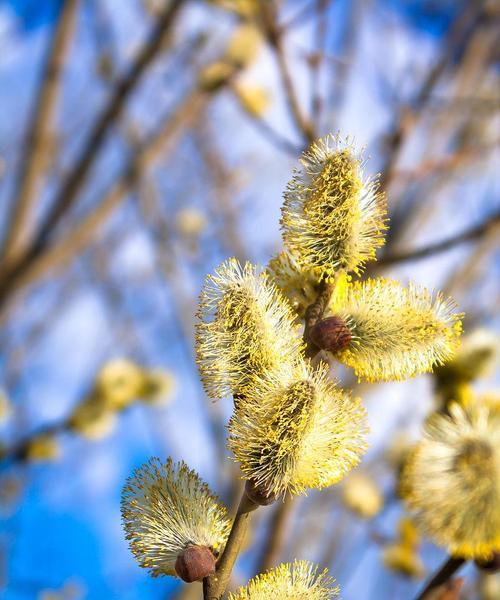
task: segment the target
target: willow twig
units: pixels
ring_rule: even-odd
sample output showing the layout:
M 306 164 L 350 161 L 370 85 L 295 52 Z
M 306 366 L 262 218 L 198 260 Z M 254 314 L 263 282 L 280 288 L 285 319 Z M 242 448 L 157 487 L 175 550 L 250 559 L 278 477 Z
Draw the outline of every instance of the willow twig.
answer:
M 34 259 L 39 256 L 46 247 L 50 236 L 66 212 L 71 208 L 96 159 L 98 152 L 101 148 L 110 129 L 122 113 L 125 104 L 146 70 L 158 53 L 164 46 L 164 42 L 171 29 L 178 11 L 183 4 L 183 0 L 172 0 L 166 7 L 160 16 L 148 40 L 126 74 L 117 84 L 106 106 L 97 119 L 79 157 L 75 165 L 63 183 L 48 213 L 41 224 L 35 238 L 23 254 L 14 263 L 4 270 L 0 282 L 0 296 L 4 294 L 17 279 L 21 278 L 30 267 Z
M 18 171 L 13 201 L 11 205 L 2 252 L 4 262 L 9 263 L 24 250 L 29 233 L 27 229 L 36 197 L 36 192 L 38 179 L 44 169 L 51 137 L 50 132 L 61 85 L 61 76 L 72 37 L 79 0 L 65 0 L 60 10 L 46 64 L 34 105 L 33 115 L 26 139 L 24 153 Z
M 500 225 L 500 213 L 492 216 L 481 224 L 441 241 L 416 250 L 399 253 L 394 253 L 381 258 L 377 264 L 385 266 L 397 263 L 426 258 L 451 249 L 461 244 L 478 239 Z
M 205 579 L 203 585 L 204 600 L 219 600 L 225 591 L 228 582 L 235 562 L 246 534 L 250 513 L 259 506 L 249 499 L 245 490 L 243 492 L 236 515 L 224 550 L 217 564 L 215 574 Z
M 426 600 L 430 593 L 448 582 L 448 581 L 466 561 L 465 558 L 449 557 L 437 572 L 427 584 L 422 592 L 417 596 L 416 600 Z

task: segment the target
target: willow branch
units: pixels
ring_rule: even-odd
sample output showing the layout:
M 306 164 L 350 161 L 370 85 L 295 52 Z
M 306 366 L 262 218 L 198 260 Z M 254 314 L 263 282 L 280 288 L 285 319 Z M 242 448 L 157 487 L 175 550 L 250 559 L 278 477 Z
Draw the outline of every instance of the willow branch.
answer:
M 478 226 L 468 229 L 443 241 L 432 244 L 420 249 L 401 253 L 394 253 L 381 258 L 378 264 L 381 266 L 387 266 L 392 264 L 414 260 L 420 260 L 451 249 L 461 244 L 478 239 L 497 228 L 500 224 L 500 213 L 494 215 Z
M 0 298 L 11 280 L 15 280 L 24 275 L 34 258 L 38 256 L 47 245 L 48 239 L 63 216 L 72 206 L 105 140 L 107 133 L 122 113 L 125 104 L 148 67 L 162 48 L 180 7 L 184 0 L 172 0 L 161 13 L 149 39 L 131 66 L 128 72 L 117 84 L 106 106 L 96 121 L 75 166 L 63 183 L 51 207 L 31 245 L 15 263 L 12 267 L 7 269 L 0 283 Z
M 430 595 L 435 590 L 448 582 L 451 577 L 455 574 L 466 561 L 462 558 L 449 557 L 445 563 L 441 567 L 438 571 L 427 584 L 424 589 L 416 598 L 416 600 L 426 600 Z
M 289 111 L 296 126 L 306 142 L 311 142 L 314 138 L 313 124 L 305 117 L 297 95 L 295 85 L 289 69 L 284 46 L 283 30 L 278 27 L 277 20 L 277 16 L 273 3 L 266 0 L 260 0 L 261 14 L 265 34 L 270 47 L 274 50 L 277 62 L 280 78 L 285 95 Z
M 79 0 L 65 0 L 61 7 L 38 92 L 35 99 L 33 112 L 16 180 L 13 200 L 10 208 L 11 212 L 7 219 L 8 224 L 2 250 L 3 258 L 8 264 L 25 249 L 29 236 L 28 225 L 36 198 L 38 178 L 42 175 L 49 150 L 51 128 L 61 87 L 61 78 L 74 28 Z
M 98 203 L 96 208 L 65 236 L 48 247 L 40 249 L 22 269 L 10 274 L 8 278 L 0 281 L 0 307 L 4 308 L 7 301 L 14 292 L 68 263 L 99 234 L 100 229 L 118 206 L 127 196 L 137 175 L 149 166 L 165 148 L 168 142 L 170 146 L 175 142 L 183 127 L 192 122 L 206 101 L 208 96 L 195 90 L 188 99 L 184 99 L 174 113 L 165 119 L 158 132 L 134 152 L 119 178 L 111 186 Z
M 249 499 L 245 491 L 243 491 L 239 506 L 224 550 L 217 564 L 215 574 L 205 579 L 203 585 L 204 600 L 219 600 L 224 593 L 232 571 L 234 564 L 239 553 L 247 530 L 250 513 L 259 506 Z

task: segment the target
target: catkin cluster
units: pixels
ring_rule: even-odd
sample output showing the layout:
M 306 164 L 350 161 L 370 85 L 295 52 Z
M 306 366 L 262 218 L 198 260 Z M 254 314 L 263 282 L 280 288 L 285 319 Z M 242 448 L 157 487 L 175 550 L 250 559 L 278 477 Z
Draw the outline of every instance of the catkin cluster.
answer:
M 453 302 L 412 283 L 405 287 L 397 281 L 381 278 L 354 281 L 383 244 L 387 222 L 385 200 L 375 178 L 364 176 L 364 159 L 351 143 L 332 135 L 311 145 L 285 191 L 281 222 L 285 249 L 264 268 L 232 258 L 223 262 L 206 280 L 201 293 L 196 326 L 196 356 L 202 383 L 209 399 L 233 398 L 233 411 L 228 426 L 228 445 L 246 483 L 246 494 L 252 503 L 265 505 L 276 499 L 334 485 L 356 466 L 366 449 L 367 420 L 362 401 L 341 388 L 330 376 L 328 364 L 310 357 L 327 356 L 352 368 L 358 377 L 371 381 L 401 380 L 430 370 L 453 357 L 461 331 L 460 316 L 454 312 Z M 175 574 L 187 581 L 212 577 L 231 528 L 225 510 L 198 477 L 183 464 L 168 463 L 151 462 L 137 471 L 125 487 L 122 508 L 126 533 L 139 564 L 150 569 L 154 575 Z M 489 453 L 483 480 L 499 465 L 484 415 L 470 420 L 456 412 L 454 422 L 434 425 L 435 442 L 428 439 L 408 464 L 406 478 L 410 503 L 432 535 L 458 549 L 464 528 L 476 525 L 481 517 L 467 516 L 445 497 L 448 482 L 468 498 L 478 498 L 491 519 L 497 519 L 498 490 L 471 488 L 471 464 L 477 465 L 479 453 Z M 327 600 L 338 593 L 327 573 L 319 574 L 313 566 L 299 561 L 254 578 L 248 586 L 229 596 L 232 600 L 286 598 Z M 376 492 L 371 505 L 359 504 L 356 494 L 346 495 L 354 509 L 367 517 L 375 515 L 383 502 Z M 479 427 L 477 440 L 457 444 L 466 427 Z M 474 547 L 484 554 L 484 527 L 478 526 Z M 458 427 L 451 445 L 441 438 Z

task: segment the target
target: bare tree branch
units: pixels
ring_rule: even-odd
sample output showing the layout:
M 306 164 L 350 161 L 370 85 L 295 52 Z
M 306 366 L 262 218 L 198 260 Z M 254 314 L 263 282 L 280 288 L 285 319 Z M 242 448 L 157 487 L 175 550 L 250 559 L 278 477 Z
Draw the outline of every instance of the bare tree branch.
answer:
M 43 173 L 49 145 L 51 140 L 50 133 L 61 86 L 61 78 L 74 28 L 79 0 L 64 0 L 59 14 L 39 89 L 35 99 L 32 117 L 25 143 L 24 154 L 20 163 L 16 179 L 14 197 L 10 207 L 10 214 L 7 219 L 7 228 L 2 250 L 3 260 L 8 264 L 25 250 L 31 233 L 29 219 L 33 218 L 32 211 L 36 199 L 37 183 Z

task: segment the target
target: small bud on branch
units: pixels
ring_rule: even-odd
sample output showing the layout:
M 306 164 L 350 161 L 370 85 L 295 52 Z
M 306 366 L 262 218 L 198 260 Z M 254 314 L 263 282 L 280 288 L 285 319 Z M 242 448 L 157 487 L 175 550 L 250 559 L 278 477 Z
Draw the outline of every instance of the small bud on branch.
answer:
M 185 582 L 190 583 L 197 581 L 201 581 L 208 576 L 215 573 L 216 558 L 211 550 L 207 546 L 188 545 L 185 549 L 177 558 L 175 564 L 175 572 Z
M 352 339 L 352 333 L 344 320 L 341 317 L 333 316 L 321 320 L 313 326 L 309 332 L 309 338 L 319 349 L 329 351 L 333 353 L 347 349 Z

